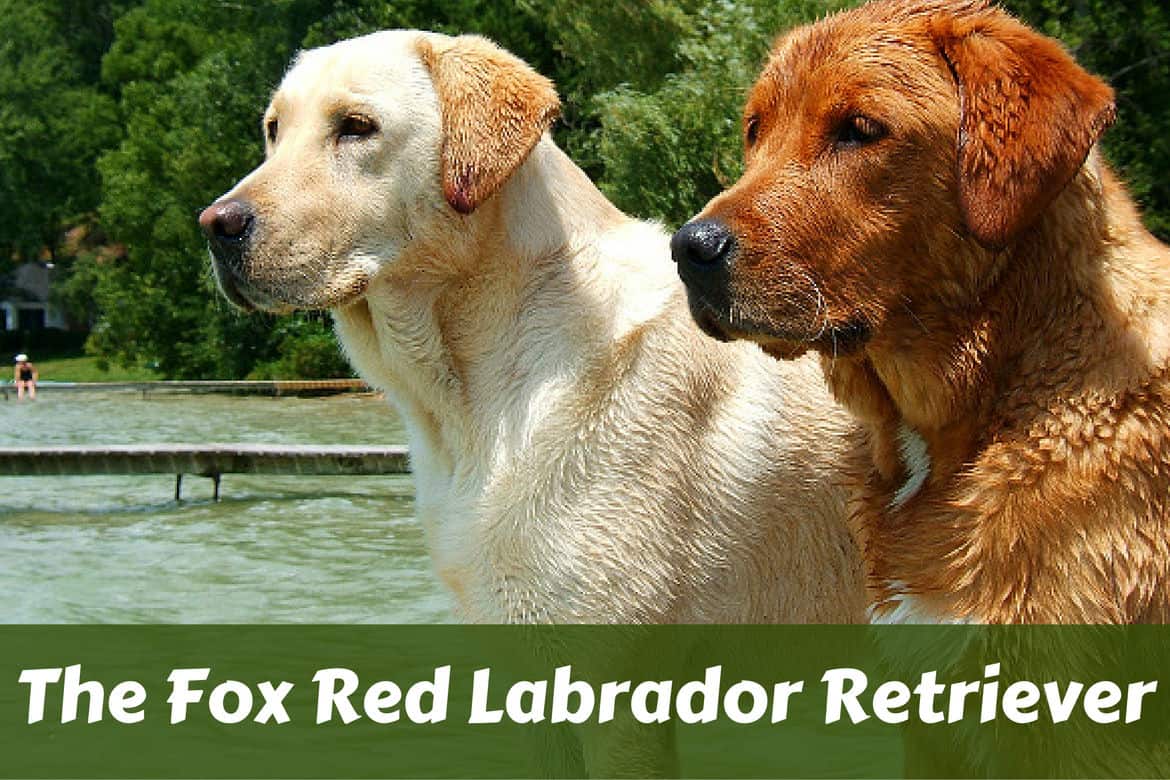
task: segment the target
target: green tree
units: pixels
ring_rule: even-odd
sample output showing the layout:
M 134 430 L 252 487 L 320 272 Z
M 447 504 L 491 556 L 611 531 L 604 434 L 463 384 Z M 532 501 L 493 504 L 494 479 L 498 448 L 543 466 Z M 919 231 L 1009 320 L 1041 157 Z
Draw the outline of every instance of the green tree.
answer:
M 194 222 L 199 211 L 261 160 L 259 119 L 267 98 L 298 48 L 317 46 L 391 26 L 486 34 L 556 80 L 566 106 L 555 137 L 621 208 L 678 225 L 740 174 L 740 117 L 744 97 L 776 34 L 855 0 L 620 0 L 584 4 L 574 0 L 260 0 L 0 0 L 7 28 L 0 49 L 0 278 L 12 259 L 52 254 L 61 266 L 62 298 L 84 319 L 97 318 L 90 347 L 109 360 L 157 365 L 168 376 L 235 377 L 343 370 L 322 315 L 241 315 L 224 302 L 211 282 L 205 244 Z M 1009 8 L 1037 27 L 1064 40 L 1086 66 L 1110 80 L 1118 91 L 1119 121 L 1106 137 L 1105 150 L 1140 200 L 1152 229 L 1170 239 L 1170 137 L 1162 131 L 1170 117 L 1170 8 L 1161 0 L 1005 0 Z M 63 236 L 79 225 L 92 237 L 72 263 Z
M 88 3 L 84 17 L 90 21 L 85 37 L 76 33 L 75 3 L 68 0 L 0 0 L 0 16 L 5 22 L 5 35 L 0 41 L 0 206 L 5 216 L 0 222 L 0 258 L 6 261 L 36 258 L 44 249 L 55 255 L 64 225 L 96 209 L 100 184 L 93 165 L 98 155 L 116 141 L 120 134 L 114 100 L 94 79 L 107 30 L 104 22 L 115 10 L 116 4 L 102 2 Z
M 326 3 L 311 2 L 221 3 L 212 5 L 196 0 L 149 0 L 117 20 L 115 41 L 103 64 L 103 79 L 121 85 L 120 109 L 126 125 L 125 139 L 98 161 L 103 180 L 102 221 L 112 238 L 128 247 L 125 259 L 109 265 L 99 279 L 94 293 L 102 314 L 90 344 L 99 354 L 126 364 L 146 362 L 172 377 L 245 376 L 260 361 L 272 359 L 282 339 L 274 331 L 274 317 L 243 317 L 221 300 L 211 279 L 205 243 L 194 222 L 199 211 L 262 159 L 258 122 L 269 92 L 278 80 L 306 27 Z
M 660 25 L 651 26 L 644 34 L 650 38 L 649 51 L 659 51 L 651 63 L 628 57 L 631 72 L 622 68 L 620 60 L 605 63 L 607 72 L 619 74 L 620 80 L 595 84 L 603 90 L 588 102 L 598 124 L 577 144 L 586 149 L 601 189 L 624 210 L 677 225 L 689 218 L 706 202 L 738 177 L 741 170 L 740 117 L 747 90 L 757 75 L 773 39 L 784 30 L 851 3 L 834 0 L 731 0 L 722 2 L 675 2 L 658 10 L 672 32 L 666 38 L 656 38 Z M 566 33 L 580 40 L 562 45 L 582 58 L 590 57 L 588 44 L 605 38 L 594 30 L 582 32 L 571 26 Z M 662 63 L 666 70 L 656 71 L 653 63 Z
M 102 65 L 105 82 L 120 85 L 120 110 L 126 124 L 125 139 L 98 162 L 103 181 L 102 222 L 114 240 L 127 245 L 127 257 L 101 272 L 94 293 L 102 315 L 90 343 L 97 353 L 125 364 L 147 362 L 169 377 L 245 376 L 251 373 L 321 368 L 322 331 L 317 316 L 296 314 L 291 320 L 263 315 L 243 316 L 224 303 L 211 281 L 205 243 L 194 224 L 197 212 L 262 160 L 258 121 L 269 96 L 298 47 L 320 45 L 385 27 L 419 27 L 455 31 L 460 17 L 477 20 L 480 31 L 508 39 L 517 49 L 548 50 L 529 14 L 510 26 L 492 2 L 467 0 L 450 3 L 295 0 L 274 0 L 243 6 L 233 3 L 208 4 L 199 0 L 148 0 L 117 19 L 115 40 Z

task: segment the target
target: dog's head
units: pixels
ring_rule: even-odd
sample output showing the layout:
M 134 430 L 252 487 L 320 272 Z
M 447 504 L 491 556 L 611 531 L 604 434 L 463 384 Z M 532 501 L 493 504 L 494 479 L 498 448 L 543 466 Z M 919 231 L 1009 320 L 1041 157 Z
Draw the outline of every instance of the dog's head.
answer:
M 412 31 L 386 31 L 300 54 L 263 115 L 266 161 L 202 213 L 198 221 L 210 240 L 216 277 L 225 296 L 244 309 L 332 308 L 354 302 L 363 295 L 371 280 L 419 241 L 441 241 L 497 192 L 525 159 L 557 115 L 559 102 L 552 84 L 515 57 L 474 35 L 454 38 Z
M 1111 89 L 1081 69 L 1060 46 L 979 0 L 880 0 L 781 36 L 746 103 L 743 125 L 747 163 L 743 177 L 675 235 L 672 246 L 696 319 L 712 336 L 753 338 L 774 354 L 791 355 L 812 347 L 841 354 L 860 348 L 891 314 L 923 295 L 946 295 L 958 305 L 970 303 L 996 274 L 1001 250 L 1023 235 L 1070 182 L 1114 114 Z

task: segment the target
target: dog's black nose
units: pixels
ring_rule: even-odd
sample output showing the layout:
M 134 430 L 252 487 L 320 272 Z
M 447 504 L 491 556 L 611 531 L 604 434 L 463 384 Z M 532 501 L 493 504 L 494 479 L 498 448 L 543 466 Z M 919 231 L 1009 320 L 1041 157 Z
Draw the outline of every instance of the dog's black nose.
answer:
M 710 266 L 726 263 L 735 247 L 735 239 L 730 229 L 721 221 L 710 219 L 689 222 L 675 233 L 671 241 L 671 248 L 674 261 L 681 265 Z
M 201 228 L 207 237 L 216 256 L 222 259 L 238 259 L 242 253 L 246 240 L 252 229 L 255 219 L 251 204 L 242 200 L 230 199 L 216 202 L 204 210 L 200 215 L 198 221 Z

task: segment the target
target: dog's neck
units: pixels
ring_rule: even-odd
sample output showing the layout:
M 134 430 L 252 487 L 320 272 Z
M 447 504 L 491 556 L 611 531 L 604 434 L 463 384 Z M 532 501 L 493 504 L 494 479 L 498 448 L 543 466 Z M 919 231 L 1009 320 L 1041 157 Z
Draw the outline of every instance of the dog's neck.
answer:
M 967 239 L 965 249 L 978 263 L 995 263 L 1000 271 L 986 288 L 976 292 L 967 306 L 953 301 L 910 300 L 904 311 L 895 312 L 863 351 L 848 359 L 825 360 L 826 373 L 835 394 L 870 431 L 872 466 L 881 480 L 892 486 L 891 506 L 901 506 L 928 485 L 943 484 L 968 464 L 1002 427 L 1027 425 L 1028 415 L 1049 412 L 1085 393 L 1115 395 L 1140 384 L 1145 378 L 1164 369 L 1170 359 L 1170 322 L 1164 301 L 1170 299 L 1168 251 L 1143 228 L 1134 206 L 1108 169 L 1092 160 L 1028 235 L 1001 253 L 992 253 Z M 1044 365 L 1055 356 L 1079 368 L 1070 377 L 1110 377 L 1111 386 L 1091 386 L 1064 378 L 1045 388 L 1043 379 L 1068 367 Z M 1033 409 L 1023 409 L 1013 398 L 1029 399 Z
M 654 316 L 662 304 L 654 280 L 601 261 L 600 244 L 621 239 L 625 232 L 655 229 L 626 217 L 604 198 L 579 169 L 546 137 L 499 193 L 466 218 L 451 214 L 439 240 L 417 243 L 376 280 L 365 300 L 335 314 L 339 330 L 361 375 L 387 392 L 401 412 L 410 433 L 412 448 L 432 459 L 426 471 L 451 474 L 471 464 L 505 463 L 523 452 L 543 416 L 563 407 L 558 396 L 589 382 L 590 367 L 611 364 L 610 354 L 643 315 L 631 302 L 642 298 L 645 317 Z M 663 238 L 662 279 L 672 278 Z

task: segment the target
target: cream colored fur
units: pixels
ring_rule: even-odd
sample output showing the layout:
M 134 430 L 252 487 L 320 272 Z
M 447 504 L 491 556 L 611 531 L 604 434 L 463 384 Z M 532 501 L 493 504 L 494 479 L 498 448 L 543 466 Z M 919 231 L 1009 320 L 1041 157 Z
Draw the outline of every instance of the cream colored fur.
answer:
M 848 422 L 826 393 L 817 363 L 773 361 L 748 343 L 718 344 L 694 326 L 661 228 L 620 214 L 545 134 L 496 193 L 464 217 L 443 198 L 439 168 L 442 126 L 439 99 L 419 50 L 489 46 L 482 41 L 395 30 L 304 53 L 286 77 L 268 112 L 280 128 L 266 162 L 224 197 L 245 199 L 258 209 L 245 298 L 261 307 L 332 306 L 338 334 L 350 359 L 367 381 L 385 390 L 407 425 L 417 492 L 417 515 L 424 525 L 436 569 L 455 595 L 461 617 L 475 622 L 854 621 L 865 619 L 858 556 L 845 524 L 842 494 L 833 481 Z M 376 137 L 338 142 L 330 136 L 330 116 L 356 110 L 377 120 Z

